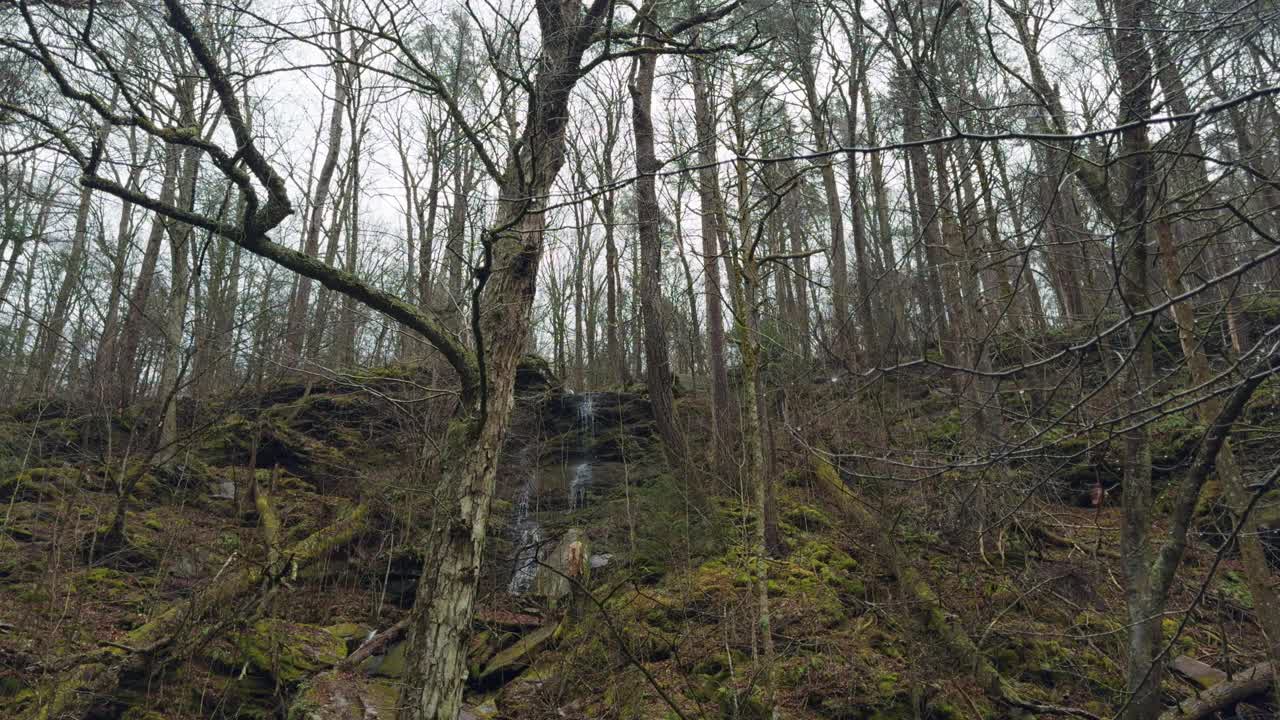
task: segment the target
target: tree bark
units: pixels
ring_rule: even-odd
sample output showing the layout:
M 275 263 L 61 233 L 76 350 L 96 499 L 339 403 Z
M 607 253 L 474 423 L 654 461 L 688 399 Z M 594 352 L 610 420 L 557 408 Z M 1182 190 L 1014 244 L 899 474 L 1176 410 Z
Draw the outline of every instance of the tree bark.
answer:
M 334 62 L 333 66 L 334 78 L 334 94 L 330 110 L 328 139 L 326 152 L 311 200 L 311 214 L 304 239 L 302 252 L 309 257 L 317 257 L 328 195 L 341 151 L 344 118 L 348 88 L 345 75 L 346 70 L 340 62 Z M 286 321 L 286 345 L 293 361 L 304 358 L 304 346 L 307 330 L 304 326 L 309 314 L 312 278 L 304 275 L 299 278 Z M 335 32 L 335 40 L 342 36 Z
M 690 58 L 695 114 L 695 125 L 699 167 L 698 191 L 700 204 L 701 238 L 703 261 L 705 309 L 712 408 L 712 437 L 717 439 L 728 421 L 729 390 L 726 361 L 723 311 L 720 283 L 720 259 L 722 243 L 721 208 L 716 153 L 715 119 L 710 104 L 705 60 L 697 56 Z
M 658 434 L 673 457 L 683 456 L 683 443 L 675 425 L 673 410 L 673 383 L 667 334 L 661 307 L 662 294 L 661 241 L 659 234 L 659 213 L 655 174 L 662 167 L 656 157 L 653 122 L 651 114 L 653 86 L 657 55 L 647 54 L 638 58 L 630 89 L 633 108 L 632 121 L 635 144 L 637 177 L 636 186 L 637 228 L 641 259 L 639 297 L 644 330 L 646 384 Z M 641 23 L 652 30 L 652 21 L 646 20 Z M 645 47 L 652 47 L 652 41 L 646 41 Z
M 1149 551 L 1153 498 L 1149 431 L 1144 424 L 1124 433 L 1124 471 L 1122 495 L 1121 559 L 1129 624 L 1126 672 L 1127 705 L 1121 717 L 1127 720 L 1143 720 L 1158 716 L 1163 667 L 1158 658 L 1164 595 L 1153 572 Z M 1119 271 L 1122 297 L 1130 314 L 1149 307 L 1150 262 L 1147 244 L 1148 186 L 1152 178 L 1147 126 L 1137 122 L 1122 132 L 1121 164 L 1125 191 L 1119 226 L 1124 259 Z M 1116 64 L 1120 75 L 1120 124 L 1133 123 L 1149 116 L 1152 91 L 1151 62 L 1140 31 L 1144 0 L 1117 0 Z M 1131 360 L 1126 372 L 1130 412 L 1142 412 L 1153 372 L 1151 325 L 1135 319 L 1130 322 Z

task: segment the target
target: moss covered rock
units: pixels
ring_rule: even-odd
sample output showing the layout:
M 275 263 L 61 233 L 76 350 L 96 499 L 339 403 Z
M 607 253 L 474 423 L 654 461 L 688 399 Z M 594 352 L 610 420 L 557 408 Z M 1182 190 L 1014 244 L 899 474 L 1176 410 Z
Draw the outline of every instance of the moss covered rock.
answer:
M 251 629 L 237 636 L 236 644 L 247 662 L 259 670 L 273 677 L 281 684 L 294 684 L 317 672 L 333 666 L 347 656 L 346 642 L 343 638 L 325 628 L 277 619 L 259 620 Z
M 0 501 L 36 501 L 56 497 L 69 488 L 73 486 L 80 474 L 78 469 L 71 467 L 45 467 L 29 469 L 0 481 Z
M 346 673 L 325 672 L 305 683 L 290 706 L 287 716 L 288 720 L 393 720 L 397 715 L 399 686 L 386 680 L 372 679 Z

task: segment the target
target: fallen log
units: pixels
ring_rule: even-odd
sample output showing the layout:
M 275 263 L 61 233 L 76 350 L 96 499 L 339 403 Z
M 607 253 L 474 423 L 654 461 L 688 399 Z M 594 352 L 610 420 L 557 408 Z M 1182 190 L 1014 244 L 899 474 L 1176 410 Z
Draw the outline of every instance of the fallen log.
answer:
M 1237 674 L 1230 680 L 1215 685 L 1209 689 L 1201 692 L 1194 698 L 1181 702 L 1177 707 L 1166 712 L 1160 716 L 1160 720 L 1200 720 L 1227 709 L 1237 703 L 1266 692 L 1276 678 L 1270 662 L 1263 662 Z
M 358 505 L 331 524 L 284 550 L 274 565 L 247 565 L 215 580 L 204 590 L 191 598 L 174 603 L 150 621 L 127 634 L 122 641 L 106 643 L 98 650 L 77 656 L 60 665 L 59 677 L 49 685 L 36 688 L 34 707 L 27 716 L 33 720 L 76 720 L 87 717 L 94 708 L 114 697 L 123 677 L 171 659 L 183 657 L 183 651 L 200 645 L 203 635 L 194 643 L 184 637 L 185 631 L 198 624 L 221 625 L 227 612 L 238 607 L 236 601 L 257 590 L 271 592 L 291 567 L 301 567 L 348 543 L 365 529 L 368 512 L 367 506 Z
M 376 635 L 360 646 L 346 658 L 338 664 L 336 670 L 353 671 L 365 660 L 371 656 L 384 652 L 388 646 L 403 637 L 408 627 L 408 615 L 382 632 Z

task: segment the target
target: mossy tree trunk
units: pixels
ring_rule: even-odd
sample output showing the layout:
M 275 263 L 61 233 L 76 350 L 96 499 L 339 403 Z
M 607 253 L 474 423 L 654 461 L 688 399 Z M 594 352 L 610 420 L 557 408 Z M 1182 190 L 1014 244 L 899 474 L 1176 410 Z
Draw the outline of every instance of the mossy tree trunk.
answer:
M 733 339 L 739 350 L 742 373 L 740 385 L 741 391 L 742 475 L 752 495 L 754 522 L 751 547 L 757 604 L 757 626 L 761 644 L 758 665 L 759 682 L 770 717 L 777 717 L 774 675 L 775 656 L 768 586 L 769 518 L 773 513 L 770 503 L 772 495 L 765 469 L 763 428 L 758 410 L 761 366 L 761 346 L 757 329 L 756 300 L 760 287 L 760 267 L 755 253 L 760 237 L 752 235 L 750 187 L 746 157 L 749 150 L 746 124 L 742 107 L 746 92 L 740 87 L 735 87 L 731 106 L 735 139 L 738 215 L 737 242 L 728 254 L 730 298 L 733 310 Z M 777 203 L 770 210 L 777 211 Z

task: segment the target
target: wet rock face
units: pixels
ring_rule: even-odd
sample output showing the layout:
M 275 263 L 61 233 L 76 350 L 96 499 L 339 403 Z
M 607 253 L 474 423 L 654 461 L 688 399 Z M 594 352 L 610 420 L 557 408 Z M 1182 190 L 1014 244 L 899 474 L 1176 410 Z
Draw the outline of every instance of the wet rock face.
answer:
M 600 391 L 583 394 L 571 393 L 557 393 L 547 398 L 543 408 L 543 419 L 549 434 L 569 432 L 582 425 L 583 397 L 589 397 L 588 409 L 591 421 L 598 433 L 623 429 L 632 434 L 643 436 L 649 434 L 643 429 L 653 422 L 652 408 L 647 397 L 640 394 L 614 391 Z

